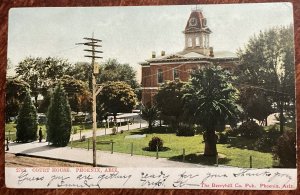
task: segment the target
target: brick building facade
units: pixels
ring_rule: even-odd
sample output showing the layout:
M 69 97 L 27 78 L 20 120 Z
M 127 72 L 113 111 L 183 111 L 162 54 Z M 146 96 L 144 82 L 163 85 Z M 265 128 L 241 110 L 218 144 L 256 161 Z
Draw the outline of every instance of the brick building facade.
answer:
M 238 59 L 234 53 L 224 51 L 220 52 L 214 52 L 212 47 L 209 44 L 209 37 L 212 32 L 207 25 L 207 21 L 201 10 L 193 10 L 190 15 L 185 28 L 183 32 L 185 36 L 185 45 L 183 50 L 174 54 L 166 55 L 163 50 L 158 57 L 154 51 L 151 58 L 139 64 L 142 66 L 142 78 L 141 82 L 142 86 L 142 103 L 145 105 L 153 103 L 153 97 L 157 92 L 161 84 L 167 80 L 171 81 L 177 79 L 185 82 L 189 80 L 191 72 L 202 67 L 213 65 L 218 65 L 232 72 L 236 66 Z

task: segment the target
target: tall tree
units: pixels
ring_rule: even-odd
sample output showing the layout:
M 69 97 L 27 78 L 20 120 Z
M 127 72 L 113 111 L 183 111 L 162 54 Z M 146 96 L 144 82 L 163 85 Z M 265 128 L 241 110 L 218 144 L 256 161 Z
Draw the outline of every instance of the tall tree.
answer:
M 66 60 L 58 58 L 48 57 L 44 59 L 39 57 L 36 58 L 32 57 L 28 57 L 19 63 L 17 68 L 16 69 L 17 76 L 27 82 L 30 86 L 31 92 L 34 97 L 36 102 L 37 102 L 38 95 L 43 93 L 43 92 L 47 91 L 48 87 L 59 78 L 63 76 L 68 68 L 71 66 Z
M 17 129 L 16 136 L 16 141 L 21 142 L 25 142 L 32 141 L 36 140 L 37 136 L 37 114 L 35 106 L 33 105 L 29 91 L 26 91 L 24 101 L 21 107 L 18 117 L 16 129 Z
M 244 87 L 240 89 L 240 94 L 238 102 L 242 107 L 247 119 L 256 119 L 262 123 L 264 120 L 266 125 L 267 125 L 267 117 L 275 111 L 272 107 L 272 102 L 270 98 L 265 91 L 256 88 L 250 87 Z
M 26 95 L 26 93 L 29 89 L 29 85 L 25 81 L 15 78 L 8 78 L 6 84 L 6 121 L 7 123 L 10 117 L 15 117 L 17 116 L 21 106 L 22 102 L 23 102 Z
M 229 73 L 223 70 L 219 67 L 212 66 L 214 67 L 207 67 L 203 69 L 192 74 L 191 83 L 188 85 L 186 85 L 186 93 L 183 97 L 184 103 L 185 114 L 193 118 L 196 123 L 201 125 L 205 129 L 204 138 L 205 144 L 205 148 L 204 155 L 210 156 L 214 156 L 217 154 L 216 141 L 216 136 L 215 132 L 219 126 L 225 126 L 225 123 L 231 121 L 235 119 L 237 114 L 237 106 L 236 101 L 238 97 L 237 95 L 237 91 L 229 82 L 228 78 L 230 78 Z
M 100 69 L 101 74 L 99 74 L 98 78 L 98 82 L 100 83 L 104 83 L 108 81 L 123 81 L 130 85 L 132 87 L 131 88 L 135 89 L 140 86 L 139 85 L 136 79 L 136 71 L 128 64 L 123 64 L 119 63 L 116 59 L 109 59 L 102 65 L 101 66 L 101 71 Z
M 67 75 L 71 76 L 76 79 L 88 83 L 89 89 L 92 89 L 92 68 L 90 63 L 86 62 L 77 62 L 72 66 L 67 69 L 66 72 Z
M 47 130 L 47 138 L 49 142 L 56 146 L 62 146 L 62 147 L 67 145 L 69 141 L 71 133 L 72 122 L 71 119 L 71 111 L 67 96 L 62 85 L 58 84 L 59 85 L 55 88 L 51 98 L 50 106 L 49 106 L 47 114 L 47 122 L 46 126 Z
M 161 116 L 163 120 L 164 120 L 170 124 L 175 128 L 177 128 L 182 116 L 183 112 L 183 106 L 182 97 L 184 94 L 184 83 L 180 81 L 170 81 L 163 84 L 162 85 L 159 90 L 155 98 L 157 105 L 157 107 L 160 111 Z
M 261 87 L 264 91 L 268 92 L 276 106 L 277 110 L 280 114 L 280 131 L 283 132 L 284 122 L 283 112 L 291 113 L 293 118 L 295 118 L 294 110 L 295 106 L 295 89 L 294 66 L 294 51 L 293 30 L 292 25 L 288 27 L 275 27 L 263 32 L 260 32 L 258 36 L 252 36 L 244 49 L 240 49 L 238 53 L 241 62 L 236 73 L 237 73 L 240 83 L 245 83 Z
M 131 112 L 133 108 L 136 104 L 136 96 L 133 90 L 127 83 L 119 81 L 115 81 L 117 82 L 108 82 L 103 85 L 103 88 L 101 92 L 97 97 L 97 113 L 104 113 L 106 112 L 113 113 L 115 121 L 116 121 L 116 116 L 118 112 Z M 105 110 L 105 112 L 102 111 Z

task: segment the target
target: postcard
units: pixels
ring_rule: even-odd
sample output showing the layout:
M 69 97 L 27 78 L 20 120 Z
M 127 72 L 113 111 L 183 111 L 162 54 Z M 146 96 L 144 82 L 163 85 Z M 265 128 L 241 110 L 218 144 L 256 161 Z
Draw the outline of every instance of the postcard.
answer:
M 5 125 L 5 183 L 8 188 L 132 188 L 179 189 L 226 189 L 249 190 L 295 190 L 297 186 L 296 151 L 295 64 L 293 4 L 284 3 L 154 6 L 103 7 L 57 7 L 13 8 L 9 10 L 7 61 Z

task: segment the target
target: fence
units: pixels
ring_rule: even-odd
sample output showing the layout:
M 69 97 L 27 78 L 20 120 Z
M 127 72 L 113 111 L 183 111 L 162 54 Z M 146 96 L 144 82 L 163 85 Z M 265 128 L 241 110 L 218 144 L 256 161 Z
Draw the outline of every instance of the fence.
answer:
M 183 162 L 188 162 L 195 163 L 195 158 L 199 158 L 199 156 L 202 156 L 203 159 L 206 159 L 206 165 L 221 166 L 226 166 L 225 163 L 226 158 L 221 155 L 218 155 L 210 157 L 204 156 L 205 155 L 198 155 L 194 153 L 188 153 L 188 149 L 187 151 L 186 148 L 176 149 L 172 149 L 165 147 L 161 152 L 157 146 L 155 151 L 149 151 L 147 145 L 142 146 L 133 142 L 116 142 L 112 140 L 105 140 L 101 141 L 96 141 L 96 150 L 108 151 L 112 154 L 115 152 L 121 153 L 125 153 L 132 156 L 136 155 L 151 156 L 157 159 L 162 158 L 168 158 L 172 160 Z M 89 138 L 81 142 L 88 152 L 92 147 L 92 140 L 93 139 Z M 253 168 L 253 163 L 256 160 L 250 154 L 248 161 L 249 161 L 248 166 L 249 168 Z M 167 151 L 171 151 L 172 153 L 171 158 Z M 72 145 L 73 140 L 71 140 L 71 149 Z

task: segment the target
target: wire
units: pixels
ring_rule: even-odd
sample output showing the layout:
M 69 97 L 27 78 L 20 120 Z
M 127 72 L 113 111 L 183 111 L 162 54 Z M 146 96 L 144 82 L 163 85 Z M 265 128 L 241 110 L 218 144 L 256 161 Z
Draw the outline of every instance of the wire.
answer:
M 230 83 L 237 85 L 241 85 L 250 87 L 263 90 L 265 91 L 277 93 L 290 96 L 290 94 L 274 90 L 270 89 L 268 89 L 258 86 L 242 83 L 239 83 L 233 82 L 231 81 Z M 163 71 L 164 72 L 172 71 L 172 70 L 176 69 L 181 72 L 187 73 L 190 74 L 190 72 L 178 69 L 176 68 L 178 68 L 188 63 L 190 63 L 188 62 L 186 63 L 184 63 L 177 66 L 173 68 L 171 68 L 167 70 Z M 154 73 L 156 74 L 149 75 L 142 77 L 142 81 L 143 79 L 144 78 L 151 77 L 157 75 L 158 75 L 158 73 Z

